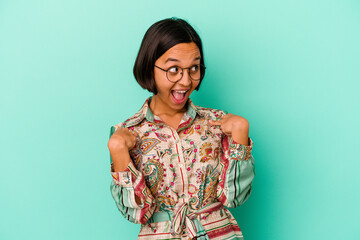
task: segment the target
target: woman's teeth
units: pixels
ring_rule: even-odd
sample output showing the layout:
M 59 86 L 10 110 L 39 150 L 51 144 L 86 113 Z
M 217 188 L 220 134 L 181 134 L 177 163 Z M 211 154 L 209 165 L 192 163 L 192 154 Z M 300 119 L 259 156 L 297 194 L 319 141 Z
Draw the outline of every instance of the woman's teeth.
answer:
M 185 96 L 187 91 L 177 91 L 173 90 L 172 93 L 173 97 L 178 101 L 182 101 L 183 100 Z

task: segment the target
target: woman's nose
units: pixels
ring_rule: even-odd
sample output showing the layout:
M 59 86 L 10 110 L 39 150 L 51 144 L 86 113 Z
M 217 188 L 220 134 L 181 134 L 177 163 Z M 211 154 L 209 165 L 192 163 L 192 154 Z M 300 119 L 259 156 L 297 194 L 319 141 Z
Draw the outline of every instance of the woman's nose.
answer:
M 189 73 L 188 69 L 184 69 L 182 74 L 182 78 L 179 81 L 179 83 L 185 86 L 187 86 L 191 85 L 191 81 L 192 81 L 190 76 Z

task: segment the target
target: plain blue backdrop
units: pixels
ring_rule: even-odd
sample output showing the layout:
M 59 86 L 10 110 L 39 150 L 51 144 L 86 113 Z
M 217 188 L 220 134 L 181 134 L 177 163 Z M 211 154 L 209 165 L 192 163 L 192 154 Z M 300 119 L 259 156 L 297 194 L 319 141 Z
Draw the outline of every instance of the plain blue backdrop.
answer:
M 200 91 L 190 96 L 196 105 L 223 109 L 246 118 L 250 123 L 250 136 L 254 142 L 253 154 L 256 162 L 256 174 L 252 196 L 243 206 L 232 210 L 247 240 L 360 239 L 359 226 L 359 147 L 360 13 L 360 2 L 355 0 L 201 1 L 98 1 L 61 0 L 41 1 L 0 0 L 0 154 L 1 164 L 0 185 L 1 198 L 0 211 L 0 240 L 25 239 L 135 239 L 140 226 L 127 222 L 117 209 L 110 193 L 110 170 L 107 143 L 110 126 L 119 123 L 137 111 L 150 94 L 138 86 L 132 74 L 132 67 L 144 33 L 151 24 L 164 18 L 176 16 L 188 20 L 202 36 L 207 73 Z

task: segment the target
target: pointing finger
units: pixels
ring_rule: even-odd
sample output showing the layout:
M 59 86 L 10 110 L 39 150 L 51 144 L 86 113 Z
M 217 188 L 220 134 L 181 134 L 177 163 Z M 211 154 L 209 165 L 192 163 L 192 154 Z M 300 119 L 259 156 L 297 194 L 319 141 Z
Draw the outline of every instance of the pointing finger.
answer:
M 221 122 L 219 121 L 209 120 L 210 123 L 214 125 L 221 125 Z
M 132 129 L 129 129 L 130 134 L 131 132 L 136 138 L 138 136 L 138 132 L 137 134 L 136 130 Z

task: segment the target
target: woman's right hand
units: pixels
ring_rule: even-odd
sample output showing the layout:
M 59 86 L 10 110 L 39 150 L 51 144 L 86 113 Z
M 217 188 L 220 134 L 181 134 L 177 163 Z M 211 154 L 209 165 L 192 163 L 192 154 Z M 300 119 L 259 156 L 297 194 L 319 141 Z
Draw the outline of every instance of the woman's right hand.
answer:
M 136 139 L 137 135 L 135 132 L 131 132 L 126 128 L 119 127 L 112 135 L 108 142 L 108 147 L 110 151 L 110 152 L 114 151 L 127 149 L 128 151 L 134 147 L 136 143 Z
M 126 128 L 119 127 L 112 135 L 109 140 L 108 143 L 108 147 L 113 161 L 113 165 L 114 171 L 121 171 L 125 170 L 128 164 L 130 163 L 131 159 L 129 154 L 129 150 L 133 148 L 135 146 L 136 142 L 137 134 L 134 132 L 130 131 Z

